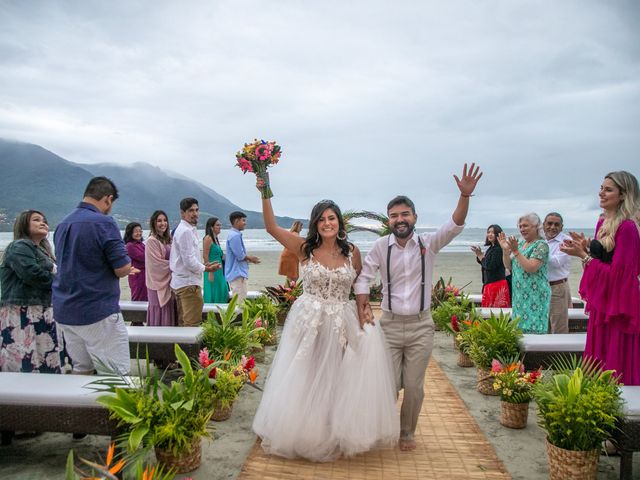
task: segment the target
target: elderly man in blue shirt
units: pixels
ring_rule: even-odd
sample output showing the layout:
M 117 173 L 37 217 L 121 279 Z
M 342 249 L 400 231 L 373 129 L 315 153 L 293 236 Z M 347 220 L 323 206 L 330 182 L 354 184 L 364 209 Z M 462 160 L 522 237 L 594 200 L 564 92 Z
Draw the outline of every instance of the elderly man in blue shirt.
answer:
M 229 219 L 232 227 L 227 237 L 226 248 L 225 277 L 229 285 L 232 295 L 238 295 L 238 302 L 242 303 L 246 297 L 248 292 L 248 286 L 247 282 L 248 278 L 249 263 L 259 264 L 261 260 L 257 257 L 248 255 L 243 242 L 242 232 L 246 227 L 246 214 L 239 211 L 235 211 L 230 214 Z
M 82 374 L 103 373 L 114 370 L 122 374 L 127 374 L 130 368 L 128 334 L 119 307 L 120 293 L 119 278 L 140 272 L 131 265 L 117 224 L 109 214 L 118 195 L 116 185 L 107 177 L 93 177 L 86 188 L 82 200 L 74 211 L 65 217 L 55 230 L 54 239 L 58 268 L 52 287 L 52 296 L 54 315 L 63 332 L 67 351 L 72 360 L 74 373 Z

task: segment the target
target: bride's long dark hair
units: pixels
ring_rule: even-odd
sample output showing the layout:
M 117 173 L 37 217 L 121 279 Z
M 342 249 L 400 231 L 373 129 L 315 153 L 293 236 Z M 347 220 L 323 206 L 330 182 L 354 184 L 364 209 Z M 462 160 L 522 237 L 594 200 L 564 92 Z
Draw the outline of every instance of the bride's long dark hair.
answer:
M 323 213 L 327 209 L 331 209 L 338 218 L 339 224 L 339 231 L 336 240 L 338 246 L 345 257 L 348 257 L 353 248 L 353 244 L 348 241 L 344 221 L 340 209 L 336 203 L 330 200 L 322 200 L 313 207 L 310 218 L 307 236 L 305 242 L 302 247 L 306 259 L 309 259 L 313 251 L 321 245 L 322 241 L 318 231 L 318 223 Z

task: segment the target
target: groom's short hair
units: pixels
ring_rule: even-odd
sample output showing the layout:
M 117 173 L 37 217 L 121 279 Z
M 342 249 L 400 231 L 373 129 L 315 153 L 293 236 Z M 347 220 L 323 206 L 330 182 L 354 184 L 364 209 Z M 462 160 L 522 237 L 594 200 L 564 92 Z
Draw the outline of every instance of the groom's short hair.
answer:
M 404 204 L 410 207 L 414 216 L 416 213 L 415 206 L 412 200 L 408 196 L 400 195 L 395 197 L 388 203 L 387 208 L 387 213 L 392 208 L 398 205 Z

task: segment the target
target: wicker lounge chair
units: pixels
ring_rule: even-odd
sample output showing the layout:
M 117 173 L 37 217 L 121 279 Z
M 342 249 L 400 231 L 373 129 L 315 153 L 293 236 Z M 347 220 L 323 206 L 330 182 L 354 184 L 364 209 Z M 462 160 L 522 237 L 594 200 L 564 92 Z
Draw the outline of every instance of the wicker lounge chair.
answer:
M 533 370 L 540 367 L 544 368 L 548 368 L 555 356 L 573 354 L 580 358 L 583 354 L 586 342 L 586 333 L 572 333 L 568 334 L 545 334 L 541 335 L 531 334 L 525 334 L 520 341 L 520 350 L 524 355 L 524 365 L 527 370 Z
M 94 400 L 102 394 L 85 387 L 89 383 L 103 377 L 82 375 L 66 375 L 2 372 L 0 376 L 0 427 L 3 445 L 9 444 L 15 431 L 59 432 L 80 433 L 115 436 L 118 434 L 117 423 L 109 418 L 109 411 Z

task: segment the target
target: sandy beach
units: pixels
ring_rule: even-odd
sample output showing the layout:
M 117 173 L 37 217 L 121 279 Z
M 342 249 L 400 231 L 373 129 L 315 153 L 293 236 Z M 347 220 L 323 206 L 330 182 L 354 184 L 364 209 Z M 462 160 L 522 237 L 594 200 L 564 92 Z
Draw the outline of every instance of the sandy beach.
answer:
M 465 286 L 464 291 L 470 294 L 480 294 L 482 286 L 480 266 L 476 263 L 474 254 L 442 252 L 437 255 L 434 270 L 434 283 L 441 276 L 447 281 L 451 277 L 454 284 L 459 287 Z M 258 256 L 261 260 L 260 264 L 250 266 L 249 277 L 249 290 L 263 290 L 265 286 L 275 285 L 283 283 L 285 278 L 277 274 L 280 252 L 274 251 L 253 251 L 249 254 Z M 582 271 L 579 261 L 572 259 L 571 275 L 569 279 L 572 295 L 577 296 L 578 288 Z M 130 300 L 130 291 L 126 278 L 121 283 L 121 299 Z

